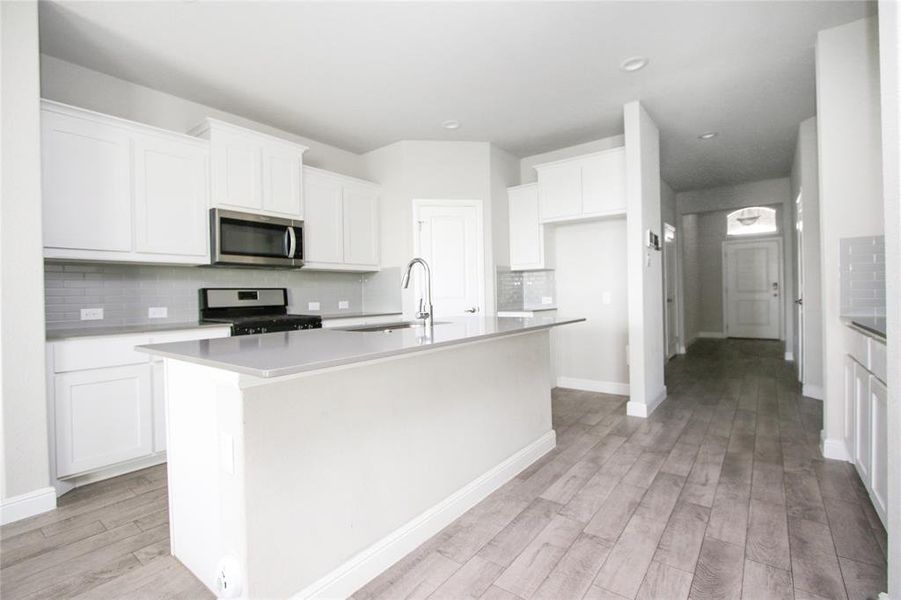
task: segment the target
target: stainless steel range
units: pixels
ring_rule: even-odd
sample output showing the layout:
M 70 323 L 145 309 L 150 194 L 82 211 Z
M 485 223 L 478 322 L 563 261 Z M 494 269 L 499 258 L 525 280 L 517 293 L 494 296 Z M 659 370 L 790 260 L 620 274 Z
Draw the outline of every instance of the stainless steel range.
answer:
M 204 322 L 226 323 L 231 325 L 231 335 L 242 335 L 321 328 L 321 317 L 317 315 L 297 315 L 287 314 L 287 288 L 201 288 L 200 293 L 200 319 Z

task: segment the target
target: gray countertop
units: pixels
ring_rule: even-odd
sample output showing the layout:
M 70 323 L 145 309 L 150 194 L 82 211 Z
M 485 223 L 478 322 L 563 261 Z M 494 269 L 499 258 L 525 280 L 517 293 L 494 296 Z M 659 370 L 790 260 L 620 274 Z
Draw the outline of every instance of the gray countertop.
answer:
M 51 330 L 46 330 L 46 341 L 55 341 L 85 337 L 120 335 L 142 333 L 149 333 L 208 328 L 227 328 L 229 324 L 219 323 L 204 323 L 197 321 L 190 322 L 150 324 L 82 327 Z
M 357 332 L 337 329 L 325 329 L 284 332 L 216 339 L 138 346 L 138 351 L 264 378 L 275 377 L 317 370 L 485 339 L 539 330 L 584 321 L 584 318 L 565 318 L 553 316 L 538 316 L 531 318 L 501 318 L 490 316 L 439 319 L 432 328 L 431 336 L 420 326 L 388 332 Z
M 886 317 L 842 317 L 847 325 L 854 327 L 862 331 L 866 335 L 878 338 L 884 341 L 887 339 L 887 321 Z
M 401 315 L 402 311 L 398 311 L 394 312 L 346 312 L 326 314 L 322 314 L 320 315 L 323 320 L 331 320 L 349 318 L 372 318 L 376 317 Z M 318 314 L 316 313 L 307 313 L 310 314 Z

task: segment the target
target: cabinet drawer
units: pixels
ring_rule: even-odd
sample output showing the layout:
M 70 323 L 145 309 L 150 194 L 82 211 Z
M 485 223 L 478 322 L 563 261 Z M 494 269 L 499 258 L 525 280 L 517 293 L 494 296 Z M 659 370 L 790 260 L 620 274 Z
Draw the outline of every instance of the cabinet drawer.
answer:
M 148 344 L 151 338 L 145 334 L 139 335 L 114 336 L 53 342 L 53 355 L 54 371 L 58 373 L 125 365 L 145 363 L 149 362 L 149 355 L 135 351 L 135 346 Z
M 869 352 L 869 361 L 868 366 L 870 371 L 883 382 L 887 382 L 887 350 L 886 345 L 872 338 L 868 338 Z

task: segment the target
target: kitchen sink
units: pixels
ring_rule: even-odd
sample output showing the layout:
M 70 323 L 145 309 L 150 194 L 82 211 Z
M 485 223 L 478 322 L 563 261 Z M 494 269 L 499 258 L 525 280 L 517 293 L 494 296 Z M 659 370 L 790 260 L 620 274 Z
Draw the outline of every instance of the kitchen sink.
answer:
M 417 327 L 422 327 L 423 325 L 422 321 L 403 321 L 403 322 L 368 325 L 357 327 L 350 327 L 345 329 L 345 331 L 360 332 L 380 332 L 389 333 L 395 330 L 412 328 Z M 442 322 L 434 322 L 433 325 L 438 325 L 443 324 Z

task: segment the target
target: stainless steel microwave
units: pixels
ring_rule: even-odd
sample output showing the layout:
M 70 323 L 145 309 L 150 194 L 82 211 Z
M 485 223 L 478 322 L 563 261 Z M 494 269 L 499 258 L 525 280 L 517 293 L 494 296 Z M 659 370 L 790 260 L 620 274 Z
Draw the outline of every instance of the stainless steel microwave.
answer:
M 299 268 L 303 266 L 303 221 L 220 209 L 210 209 L 211 233 L 211 263 L 217 265 L 230 265 L 287 268 Z

